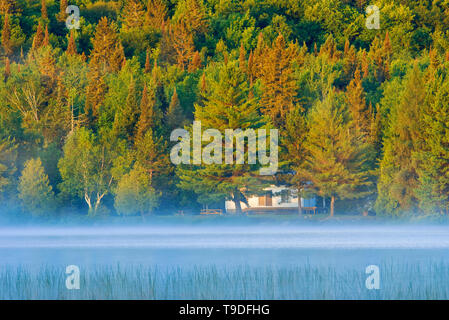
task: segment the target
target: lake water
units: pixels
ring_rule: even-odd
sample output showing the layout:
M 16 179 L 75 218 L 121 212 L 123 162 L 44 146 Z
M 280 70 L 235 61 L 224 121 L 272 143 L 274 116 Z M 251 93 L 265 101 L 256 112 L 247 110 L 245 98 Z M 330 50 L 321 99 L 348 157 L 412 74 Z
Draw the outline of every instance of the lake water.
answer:
M 449 278 L 441 273 L 449 267 L 449 228 L 445 226 L 324 226 L 230 226 L 224 227 L 204 226 L 198 227 L 186 226 L 159 227 L 47 228 L 0 228 L 0 269 L 20 267 L 29 270 L 37 270 L 47 267 L 60 268 L 63 272 L 66 265 L 77 265 L 82 270 L 93 270 L 99 267 L 131 266 L 136 267 L 156 267 L 166 270 L 176 268 L 184 272 L 198 268 L 214 267 L 229 270 L 245 268 L 250 271 L 265 268 L 288 271 L 305 266 L 319 270 L 324 278 L 330 273 L 344 274 L 350 272 L 360 275 L 360 279 L 366 278 L 365 268 L 370 265 L 379 265 L 392 280 L 407 279 L 407 270 L 413 270 L 415 279 L 423 276 L 422 290 L 432 287 L 436 296 L 446 295 Z M 308 286 L 307 279 L 303 281 L 302 286 Z M 403 273 L 396 277 L 393 272 Z M 217 295 L 210 298 L 221 298 Z M 398 282 L 397 286 L 405 285 Z M 399 271 L 393 271 L 397 266 Z

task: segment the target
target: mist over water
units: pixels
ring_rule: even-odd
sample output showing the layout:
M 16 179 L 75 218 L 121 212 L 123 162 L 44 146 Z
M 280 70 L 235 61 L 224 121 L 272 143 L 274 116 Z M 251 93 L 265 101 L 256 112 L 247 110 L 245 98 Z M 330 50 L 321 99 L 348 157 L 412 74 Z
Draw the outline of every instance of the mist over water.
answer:
M 246 248 L 250 249 L 279 248 L 293 249 L 298 248 L 334 249 L 368 248 L 449 248 L 449 228 L 445 226 L 306 226 L 275 226 L 271 227 L 263 226 L 204 226 L 200 227 L 190 226 L 160 226 L 158 227 L 86 227 L 82 228 L 58 227 L 24 227 L 0 228 L 0 248 L 156 248 Z
M 143 264 L 154 265 L 178 264 L 182 265 L 216 263 L 221 264 L 302 264 L 306 258 L 312 263 L 315 258 L 321 263 L 344 262 L 348 257 L 353 262 L 360 258 L 360 262 L 372 263 L 368 258 L 383 256 L 408 256 L 412 260 L 418 259 L 427 253 L 429 257 L 446 259 L 449 255 L 449 228 L 445 226 L 349 226 L 185 226 L 133 227 L 22 227 L 0 228 L 0 248 L 1 264 L 18 265 L 23 263 L 33 265 L 69 263 L 80 264 Z
M 440 298 L 449 294 L 449 284 L 443 271 L 449 268 L 449 228 L 445 226 L 425 225 L 372 226 L 349 224 L 345 225 L 275 225 L 271 226 L 259 225 L 154 226 L 50 227 L 0 227 L 0 271 L 19 269 L 35 273 L 38 282 L 43 268 L 55 271 L 60 282 L 65 278 L 64 270 L 67 265 L 77 265 L 86 277 L 111 274 L 115 276 L 114 268 L 138 268 L 160 268 L 159 289 L 155 294 L 156 298 L 195 298 L 205 290 L 210 290 L 210 298 L 299 298 L 303 299 L 324 297 L 339 298 L 379 298 L 364 289 L 365 269 L 368 265 L 379 265 L 385 278 L 384 282 L 393 288 L 384 298 L 395 297 L 396 290 L 405 290 L 411 280 L 418 285 L 417 293 L 404 293 L 406 298 L 419 298 L 422 292 L 430 292 Z M 124 282 L 117 291 L 106 298 L 130 298 L 124 292 L 135 294 L 135 289 L 120 290 L 145 279 L 132 271 L 127 271 L 126 275 L 118 276 Z M 218 275 L 229 278 L 234 290 L 212 288 L 221 285 L 215 280 L 204 284 L 198 283 L 194 286 L 189 282 L 191 277 L 205 279 Z M 32 298 L 59 297 L 67 293 L 63 284 L 59 284 L 60 288 L 53 293 L 46 291 Z M 281 279 L 279 284 L 273 284 L 277 291 L 268 294 L 263 287 L 273 276 Z M 8 289 L 13 291 L 5 298 L 22 298 L 21 289 Z M 238 281 L 247 281 L 251 291 L 240 291 Z M 183 296 L 178 295 L 179 286 L 186 286 L 190 291 Z M 92 283 L 99 284 L 98 280 L 90 280 L 90 290 L 101 291 L 103 287 L 92 289 Z M 292 280 L 282 280 L 281 277 L 298 277 L 297 283 Z M 358 288 L 350 290 L 344 286 L 348 282 Z M 189 274 L 203 269 L 204 276 Z M 136 298 L 146 297 L 146 290 Z M 172 282 L 170 288 L 163 287 Z M 161 290 L 166 293 L 157 296 Z M 337 285 L 344 288 L 335 289 Z

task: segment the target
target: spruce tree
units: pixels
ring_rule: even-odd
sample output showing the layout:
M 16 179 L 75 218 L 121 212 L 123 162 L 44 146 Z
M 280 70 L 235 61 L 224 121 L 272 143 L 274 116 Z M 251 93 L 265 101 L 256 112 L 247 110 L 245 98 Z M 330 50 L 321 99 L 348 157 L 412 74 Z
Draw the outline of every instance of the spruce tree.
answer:
M 239 67 L 240 67 L 242 71 L 246 72 L 247 67 L 246 64 L 246 52 L 244 47 L 243 42 L 242 42 L 239 49 Z
M 424 144 L 421 149 L 415 154 L 419 162 L 418 172 L 419 178 L 419 185 L 416 192 L 420 208 L 429 213 L 436 212 L 449 214 L 449 134 L 449 74 L 447 66 L 446 68 L 441 68 L 438 77 L 429 85 L 429 91 L 432 93 L 426 104 L 427 108 L 424 111 L 423 121 L 424 133 Z
M 70 33 L 70 35 L 66 52 L 67 52 L 68 55 L 72 55 L 72 56 L 77 54 L 77 50 L 74 33 L 74 32 L 73 28 Z
M 49 35 L 48 26 L 48 24 L 45 28 L 44 37 L 42 44 L 45 47 L 50 45 Z
M 0 0 L 0 14 L 5 15 L 13 13 L 15 10 L 16 1 L 14 0 Z
M 200 55 L 198 51 L 195 51 L 192 58 L 190 63 L 189 66 L 188 71 L 190 72 L 194 72 L 200 68 L 201 68 L 201 59 Z
M 93 49 L 90 56 L 88 80 L 89 82 L 86 95 L 86 110 L 94 116 L 98 116 L 98 109 L 102 103 L 107 89 L 104 77 L 107 73 L 120 71 L 124 57 L 123 46 L 122 46 L 115 30 L 115 25 L 109 24 L 106 16 L 99 21 L 96 30 L 95 37 L 93 40 Z
M 163 191 L 167 194 L 173 183 L 170 178 L 170 175 L 173 169 L 168 155 L 167 144 L 162 136 L 158 136 L 152 128 L 148 128 L 143 136 L 138 138 L 135 142 L 136 163 L 148 174 L 149 180 L 151 185 L 158 188 L 159 191 Z
M 33 50 L 38 49 L 42 47 L 44 39 L 44 33 L 42 29 L 42 25 L 39 21 L 36 33 L 33 39 L 32 48 Z
M 5 59 L 5 63 L 4 78 L 5 83 L 11 75 L 10 62 L 9 58 L 7 56 Z
M 177 4 L 173 19 L 175 23 L 185 25 L 189 33 L 204 33 L 208 28 L 208 23 L 204 5 L 202 0 L 180 0 Z
M 343 63 L 343 67 L 344 77 L 345 83 L 347 83 L 352 79 L 357 68 L 358 62 L 355 47 L 349 44 L 349 40 L 346 40 L 345 45 Z
M 68 14 L 67 16 L 66 10 L 68 6 L 68 0 L 60 0 L 60 10 L 58 14 L 57 15 L 57 20 L 60 22 L 65 22 L 67 18 Z
M 4 53 L 7 56 L 11 55 L 13 51 L 12 49 L 11 42 L 11 33 L 9 20 L 9 16 L 10 15 L 6 14 L 4 19 L 4 23 L 1 35 L 1 41 Z
M 167 126 L 168 126 L 170 130 L 174 130 L 174 129 L 182 127 L 183 122 L 185 118 L 183 114 L 183 110 L 181 106 L 177 92 L 175 88 L 170 102 L 166 117 Z
M 376 202 L 376 210 L 380 213 L 398 215 L 417 208 L 417 200 L 415 192 L 418 185 L 417 161 L 413 157 L 414 153 L 422 149 L 423 138 L 422 133 L 423 128 L 422 115 L 425 103 L 425 86 L 422 73 L 417 63 L 414 66 L 409 72 L 406 81 L 404 90 L 401 96 L 400 101 L 391 112 L 389 120 L 389 124 L 385 135 L 384 142 L 383 157 L 380 163 L 380 174 L 378 186 L 378 191 L 379 195 Z
M 48 19 L 48 15 L 47 10 L 46 0 L 41 0 L 41 18 L 45 21 L 49 20 Z
M 144 25 L 145 14 L 145 10 L 140 0 L 127 0 L 125 6 L 123 13 L 123 26 L 125 30 L 135 29 L 140 28 Z
M 282 145 L 285 149 L 281 157 L 281 161 L 287 163 L 287 168 L 290 173 L 284 179 L 289 185 L 296 189 L 298 197 L 298 214 L 302 215 L 301 197 L 305 196 L 307 191 L 308 178 L 303 169 L 304 164 L 306 157 L 305 141 L 307 134 L 307 124 L 305 115 L 302 109 L 298 107 L 287 113 L 285 129 L 281 138 Z
M 193 56 L 195 51 L 193 34 L 184 20 L 181 20 L 173 25 L 169 30 L 170 39 L 170 43 L 176 53 L 176 58 L 178 66 L 183 70 L 184 70 Z
M 160 126 L 160 112 L 157 107 L 154 94 L 154 91 L 148 92 L 148 88 L 145 83 L 140 104 L 140 113 L 137 125 L 136 140 L 142 139 L 145 135 L 147 131 L 151 129 L 156 131 L 156 127 Z
M 371 122 L 370 110 L 367 107 L 365 99 L 365 95 L 360 75 L 360 71 L 358 68 L 355 72 L 354 77 L 351 81 L 347 88 L 345 95 L 346 95 L 346 101 L 349 108 L 350 114 L 354 123 L 355 129 L 363 135 L 368 136 L 370 132 Z
M 128 88 L 128 94 L 126 100 L 125 105 L 116 112 L 113 125 L 113 129 L 116 135 L 121 138 L 127 140 L 131 140 L 134 135 L 134 129 L 136 122 L 136 112 L 138 109 L 138 103 L 136 97 L 136 91 L 135 82 L 132 78 Z
M 16 172 L 17 147 L 12 140 L 8 139 L 0 139 L 0 202 L 8 198 L 9 189 L 13 186 L 14 176 Z
M 149 73 L 151 72 L 150 55 L 150 51 L 148 48 L 146 52 L 145 69 L 144 67 L 145 73 Z
M 272 47 L 265 52 L 263 62 L 260 66 L 260 78 L 263 85 L 263 93 L 260 102 L 262 112 L 270 117 L 274 125 L 280 128 L 285 124 L 285 117 L 287 112 L 291 110 L 297 101 L 297 92 L 298 88 L 296 80 L 294 76 L 292 65 L 293 61 L 298 53 L 297 46 L 293 44 L 287 46 L 282 35 L 279 34 Z
M 146 21 L 145 21 L 147 25 L 149 25 L 158 30 L 162 30 L 163 29 L 163 25 L 167 16 L 167 11 L 168 11 L 166 6 L 162 0 L 149 0 L 147 6 L 147 10 L 145 16 Z

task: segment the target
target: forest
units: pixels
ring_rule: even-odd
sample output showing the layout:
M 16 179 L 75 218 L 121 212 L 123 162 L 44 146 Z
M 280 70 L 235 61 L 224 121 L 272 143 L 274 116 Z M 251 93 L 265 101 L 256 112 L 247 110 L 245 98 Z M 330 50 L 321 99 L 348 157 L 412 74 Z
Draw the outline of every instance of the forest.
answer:
M 205 206 L 216 207 L 228 200 L 239 202 L 273 184 L 289 186 L 302 196 L 315 194 L 328 199 L 331 206 L 330 215 L 367 210 L 389 217 L 447 215 L 449 202 L 449 0 L 236 0 L 0 0 L 1 31 L 0 70 L 0 214 L 24 217 L 62 217 L 71 213 L 92 217 L 173 214 L 181 208 L 195 210 Z M 170 160 L 170 133 L 178 127 L 191 131 L 193 120 L 201 122 L 204 129 L 279 129 L 279 171 L 273 176 L 259 176 L 259 164 L 173 164 Z M 369 5 L 379 7 L 380 28 L 366 28 Z M 66 9 L 69 5 L 79 7 L 79 26 L 69 29 L 70 14 Z

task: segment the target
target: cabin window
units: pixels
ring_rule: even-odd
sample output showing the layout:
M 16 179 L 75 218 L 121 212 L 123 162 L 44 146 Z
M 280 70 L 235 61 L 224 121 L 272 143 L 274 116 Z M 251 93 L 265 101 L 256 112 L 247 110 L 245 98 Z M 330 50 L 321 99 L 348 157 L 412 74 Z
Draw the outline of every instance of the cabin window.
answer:
M 292 198 L 291 191 L 289 189 L 285 189 L 280 192 L 281 199 L 281 203 L 290 203 Z

